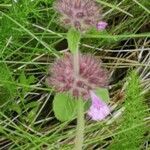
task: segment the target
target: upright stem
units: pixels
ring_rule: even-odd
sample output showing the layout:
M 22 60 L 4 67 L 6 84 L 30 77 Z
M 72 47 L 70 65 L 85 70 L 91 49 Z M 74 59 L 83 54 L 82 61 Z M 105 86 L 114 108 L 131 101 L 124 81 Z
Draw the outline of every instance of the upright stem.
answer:
M 77 126 L 76 131 L 75 146 L 75 150 L 82 150 L 84 138 L 84 103 L 82 99 L 78 98 L 77 101 L 78 101 L 77 112 Z M 78 80 L 79 76 L 80 66 L 80 56 L 78 46 L 79 48 L 79 41 L 75 41 L 77 45 L 76 44 L 76 49 L 74 53 L 73 54 L 73 62 L 74 76 L 75 80 Z M 80 4 L 80 0 L 76 0 L 76 4 L 78 5 Z M 78 32 L 77 34 L 79 37 L 80 40 L 80 36 Z M 76 84 L 76 81 L 74 81 L 74 84 Z
M 76 52 L 73 56 L 73 58 L 74 70 L 75 78 L 78 78 L 79 74 L 79 51 L 77 49 Z
M 75 150 L 82 150 L 84 138 L 84 103 L 82 99 L 78 99 L 77 115 L 77 124 L 76 133 L 75 146 Z

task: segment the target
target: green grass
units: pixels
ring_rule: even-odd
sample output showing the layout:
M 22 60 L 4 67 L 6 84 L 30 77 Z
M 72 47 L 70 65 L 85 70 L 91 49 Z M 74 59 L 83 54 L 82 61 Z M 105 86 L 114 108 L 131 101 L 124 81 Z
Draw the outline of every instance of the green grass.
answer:
M 126 89 L 125 92 L 125 98 L 123 106 L 125 110 L 124 110 L 122 118 L 117 124 L 119 125 L 120 124 L 121 125 L 118 131 L 119 133 L 119 131 L 123 133 L 115 136 L 114 137 L 113 142 L 110 146 L 109 148 L 110 150 L 131 149 L 140 149 L 142 145 L 144 142 L 144 133 L 145 135 L 148 131 L 148 129 L 145 124 L 146 124 L 144 121 L 147 116 L 148 116 L 148 113 L 147 108 L 148 110 L 147 104 L 145 104 L 144 98 L 142 94 L 141 95 L 142 90 L 140 85 L 140 81 L 139 77 L 135 71 L 131 71 L 133 72 L 130 72 L 129 76 L 126 81 L 127 83 Z M 123 131 L 124 131 L 129 128 L 133 128 L 127 132 L 122 132 Z M 135 128 L 133 127 L 138 126 Z
M 66 37 L 67 30 L 58 23 L 58 14 L 53 10 L 52 5 L 53 1 L 49 0 L 35 0 L 32 2 L 29 0 L 21 0 L 16 3 L 10 0 L 1 0 L 0 3 L 0 149 L 17 150 L 39 150 L 44 149 L 53 150 L 58 149 L 69 150 L 74 147 L 75 129 L 76 125 L 75 121 L 63 123 L 56 120 L 52 111 L 52 103 L 54 95 L 51 91 L 45 84 L 45 80 L 49 66 L 55 58 L 59 57 L 67 50 Z M 107 118 L 104 122 L 93 122 L 86 119 L 85 126 L 85 134 L 84 149 L 108 149 L 110 145 L 117 146 L 116 142 L 126 141 L 127 147 L 130 143 L 124 138 L 132 137 L 132 132 L 135 140 L 135 133 L 140 129 L 140 141 L 137 149 L 149 149 L 148 141 L 149 137 L 149 133 L 144 133 L 143 127 L 148 128 L 149 120 L 148 114 L 149 108 L 141 108 L 143 98 L 131 103 L 130 98 L 130 91 L 137 87 L 141 86 L 142 97 L 144 97 L 145 105 L 149 105 L 148 101 L 150 86 L 149 72 L 150 64 L 150 55 L 149 40 L 150 34 L 148 30 L 149 26 L 150 14 L 149 9 L 150 3 L 146 0 L 125 0 L 121 1 L 113 0 L 96 0 L 102 5 L 104 16 L 104 20 L 108 22 L 107 30 L 99 33 L 92 31 L 83 36 L 80 43 L 80 48 L 83 53 L 93 53 L 97 57 L 102 59 L 103 63 L 109 71 L 110 83 L 110 95 L 111 99 L 110 104 L 112 108 L 112 115 Z M 127 81 L 126 75 L 129 69 L 133 69 L 138 72 L 140 78 L 133 78 L 129 85 L 126 85 Z M 133 110 L 127 105 L 127 101 L 133 105 Z M 127 120 L 136 117 L 137 122 L 133 123 L 133 120 Z M 133 85 L 135 81 L 138 81 L 138 86 Z M 118 141 L 119 136 L 122 140 Z M 127 97 L 125 102 L 124 96 Z M 136 113 L 140 109 L 142 111 Z M 124 117 L 127 117 L 124 122 Z M 128 87 L 126 92 L 126 86 Z M 131 98 L 135 100 L 133 96 Z

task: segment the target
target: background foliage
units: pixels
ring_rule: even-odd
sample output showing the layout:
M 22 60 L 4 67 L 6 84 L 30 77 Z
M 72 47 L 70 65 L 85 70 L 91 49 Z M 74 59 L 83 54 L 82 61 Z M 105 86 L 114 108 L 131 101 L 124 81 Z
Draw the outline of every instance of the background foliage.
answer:
M 60 57 L 66 51 L 68 46 L 66 41 L 67 35 L 67 30 L 61 26 L 58 20 L 58 15 L 53 9 L 52 4 L 53 0 L 19 0 L 16 2 L 9 0 L 1 0 L 0 3 L 0 120 L 0 149 L 27 149 L 35 150 L 42 149 L 71 149 L 74 143 L 71 141 L 74 139 L 76 122 L 75 120 L 68 122 L 60 123 L 54 116 L 52 109 L 52 102 L 55 96 L 51 89 L 45 85 L 46 71 L 55 58 Z M 150 59 L 149 37 L 150 37 L 149 29 L 150 11 L 149 12 L 150 5 L 147 0 L 124 0 L 120 1 L 116 0 L 96 0 L 102 5 L 104 20 L 108 22 L 108 28 L 102 32 L 98 32 L 94 30 L 89 32 L 81 39 L 80 48 L 83 53 L 92 53 L 103 61 L 109 72 L 110 82 L 110 105 L 112 109 L 112 115 L 107 118 L 104 122 L 93 122 L 87 119 L 86 123 L 85 134 L 84 149 L 112 149 L 123 143 L 122 149 L 130 149 L 132 145 L 136 149 L 149 149 L 149 133 L 147 129 L 149 126 L 149 119 L 148 115 L 149 109 L 149 97 L 150 81 L 149 77 Z M 139 78 L 134 72 L 129 75 L 132 80 L 126 78 L 128 70 L 133 69 L 139 74 Z M 136 139 L 137 143 L 129 143 L 134 139 Z

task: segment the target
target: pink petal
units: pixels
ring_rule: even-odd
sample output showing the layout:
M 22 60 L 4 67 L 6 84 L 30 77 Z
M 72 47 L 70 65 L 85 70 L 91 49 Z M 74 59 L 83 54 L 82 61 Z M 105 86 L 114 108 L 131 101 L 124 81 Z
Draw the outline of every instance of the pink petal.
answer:
M 89 109 L 87 114 L 89 115 L 91 119 L 97 121 L 104 120 L 106 117 L 107 116 L 110 114 L 110 110 L 106 103 L 101 100 L 92 90 L 90 93 L 92 101 L 92 104 L 90 108 Z
M 98 30 L 103 30 L 107 27 L 108 23 L 103 21 L 99 21 L 101 22 L 98 22 L 97 27 Z

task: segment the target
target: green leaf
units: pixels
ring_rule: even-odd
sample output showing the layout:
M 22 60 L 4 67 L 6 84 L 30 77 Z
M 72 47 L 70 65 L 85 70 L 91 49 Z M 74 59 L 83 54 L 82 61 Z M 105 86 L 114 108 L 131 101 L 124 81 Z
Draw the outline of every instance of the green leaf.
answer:
M 108 89 L 104 88 L 97 88 L 95 91 L 96 95 L 100 97 L 103 101 L 108 102 L 109 102 L 110 98 L 109 96 L 109 92 Z
M 37 113 L 38 107 L 36 107 L 32 109 L 28 114 L 26 118 L 26 122 L 27 120 L 30 124 L 31 123 L 33 122 L 35 117 L 36 117 Z
M 21 115 L 21 110 L 20 106 L 16 103 L 13 103 L 12 106 L 11 104 L 9 109 L 12 111 L 12 110 L 16 112 L 20 115 Z
M 35 77 L 33 76 L 26 77 L 26 76 L 24 72 L 23 71 L 19 77 L 19 81 L 22 85 L 27 86 L 28 86 L 35 82 Z M 31 90 L 29 87 L 24 87 L 22 91 L 22 94 L 26 94 L 25 93 Z
M 40 103 L 38 102 L 40 101 L 34 101 L 32 102 L 31 102 L 27 104 L 26 103 L 26 108 L 30 109 L 33 108 L 38 107 Z
M 19 78 L 21 84 L 28 85 L 29 85 L 35 82 L 35 77 L 33 76 L 29 76 L 28 78 L 26 77 L 24 72 L 22 72 Z
M 70 121 L 74 116 L 75 118 L 76 112 L 77 101 L 72 98 L 68 94 L 64 93 L 60 93 L 56 95 L 53 102 L 53 110 L 56 118 L 61 121 L 63 122 L 64 121 Z
M 3 63 L 0 63 L 0 108 L 3 104 L 7 103 L 8 104 L 7 106 L 10 106 L 10 103 L 12 103 L 14 98 L 16 95 L 16 85 L 15 87 L 14 82 L 12 78 L 12 74 L 7 65 Z M 5 108 L 6 110 L 6 105 L 5 104 Z
M 68 46 L 70 50 L 73 54 L 77 52 L 78 50 L 78 48 L 80 40 L 80 32 L 79 32 L 76 30 L 72 28 L 68 31 L 67 36 Z

